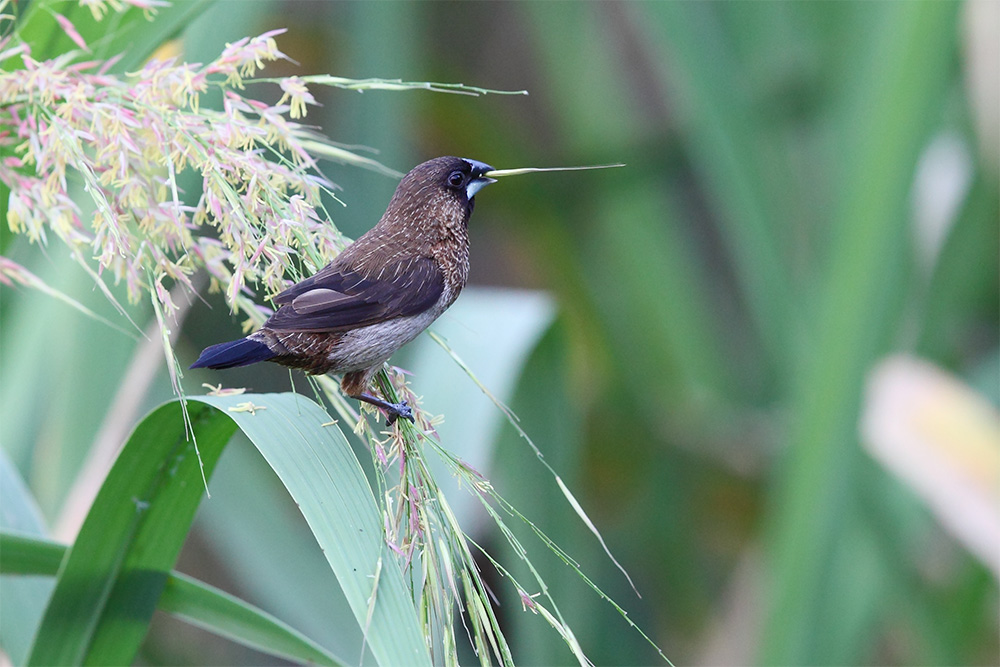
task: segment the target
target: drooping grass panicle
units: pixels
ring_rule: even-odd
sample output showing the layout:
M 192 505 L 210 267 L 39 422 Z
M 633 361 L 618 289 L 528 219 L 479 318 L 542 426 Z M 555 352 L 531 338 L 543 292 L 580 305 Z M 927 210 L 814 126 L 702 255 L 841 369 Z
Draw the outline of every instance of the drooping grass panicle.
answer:
M 656 648 L 667 664 L 672 664 L 644 631 L 629 618 L 628 613 L 583 572 L 575 559 L 538 528 L 527 516 L 507 501 L 478 470 L 456 457 L 439 440 L 434 427 L 441 418 L 424 412 L 403 371 L 394 368 L 377 375 L 379 390 L 391 401 L 405 400 L 414 410 L 416 424 L 401 423 L 399 428 L 379 430 L 365 416 L 367 408 L 359 415 L 342 398 L 332 377 L 315 378 L 317 391 L 326 395 L 348 425 L 369 444 L 383 507 L 386 539 L 408 573 L 421 618 L 438 662 L 458 665 L 457 632 L 464 630 L 481 663 L 513 665 L 513 659 L 495 611 L 496 597 L 487 585 L 480 569 L 481 562 L 489 563 L 521 599 L 524 611 L 540 615 L 565 642 L 570 652 L 581 666 L 591 664 L 538 569 L 533 565 L 529 550 L 518 538 L 508 523 L 522 523 L 543 546 L 580 576 L 581 581 L 615 609 L 633 629 Z M 520 581 L 511 573 L 509 565 L 502 564 L 463 530 L 430 469 L 429 452 L 441 459 L 455 480 L 477 499 L 515 555 L 524 563 L 532 581 Z M 572 505 L 572 495 L 537 450 L 541 463 L 551 472 Z M 574 510 L 609 551 L 577 502 Z M 518 419 L 507 408 L 501 408 L 516 427 Z M 461 622 L 461 630 L 455 622 L 456 615 Z
M 229 46 L 219 59 L 204 66 L 152 60 L 138 72 L 121 78 L 99 73 L 96 62 L 67 67 L 58 59 L 39 62 L 22 52 L 25 67 L 0 74 L 0 98 L 5 105 L 0 121 L 0 142 L 7 155 L 0 163 L 0 178 L 12 189 L 7 222 L 13 231 L 45 244 L 52 233 L 70 246 L 94 257 L 98 274 L 125 282 L 129 299 L 136 302 L 143 291 L 166 292 L 155 288 L 165 279 L 186 284 L 196 269 L 205 268 L 236 310 L 242 306 L 236 297 L 252 284 L 274 294 L 286 285 L 285 267 L 297 265 L 291 259 L 305 247 L 316 262 L 333 256 L 342 242 L 332 226 L 321 224 L 315 211 L 330 183 L 316 172 L 314 159 L 297 142 L 298 123 L 286 122 L 287 105 L 269 105 L 244 97 L 229 86 L 244 83 L 265 61 L 282 57 L 270 33 Z M 201 197 L 194 203 L 184 201 L 178 181 L 186 171 L 201 177 Z M 204 109 L 199 101 L 212 85 L 224 89 L 223 111 Z M 92 212 L 71 195 L 72 187 L 82 187 L 92 205 Z M 169 301 L 160 301 L 168 316 L 173 309 Z
M 32 59 L 27 45 L 17 43 L 16 33 L 0 41 L 0 59 L 22 58 L 24 66 L 0 73 L 0 145 L 4 150 L 0 178 L 11 190 L 7 225 L 35 242 L 48 243 L 51 234 L 95 259 L 97 274 L 126 284 L 129 299 L 135 302 L 165 280 L 187 284 L 192 273 L 203 268 L 212 278 L 211 289 L 223 292 L 231 308 L 257 324 L 265 314 L 241 296 L 272 295 L 328 261 L 346 244 L 324 208 L 324 194 L 334 201 L 333 184 L 319 170 L 317 159 L 333 159 L 395 174 L 367 156 L 357 155 L 298 122 L 316 102 L 307 85 L 326 85 L 354 89 L 426 89 L 481 94 L 488 91 L 456 85 L 317 77 L 258 78 L 268 62 L 289 58 L 276 45 L 281 29 L 229 43 L 217 59 L 204 65 L 152 59 L 138 71 L 122 76 L 108 74 L 100 61 L 74 62 L 73 53 L 42 62 Z M 276 83 L 282 92 L 277 102 L 267 103 L 246 95 L 248 85 L 261 82 Z M 222 90 L 222 110 L 206 108 L 201 101 L 212 90 Z M 73 188 L 83 188 L 91 205 L 82 205 Z M 199 183 L 196 199 L 180 183 Z M 106 13 L 105 3 L 91 3 L 95 16 Z M 160 302 L 169 317 L 173 309 L 169 303 Z

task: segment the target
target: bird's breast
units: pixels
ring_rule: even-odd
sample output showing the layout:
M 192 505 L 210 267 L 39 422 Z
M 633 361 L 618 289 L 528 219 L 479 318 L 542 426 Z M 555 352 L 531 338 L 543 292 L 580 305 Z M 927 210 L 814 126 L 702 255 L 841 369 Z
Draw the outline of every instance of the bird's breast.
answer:
M 413 316 L 402 317 L 362 327 L 342 333 L 336 346 L 330 348 L 327 359 L 332 368 L 327 372 L 347 372 L 366 369 L 381 364 L 386 361 L 400 348 L 414 339 L 422 332 L 443 312 L 444 308 L 435 307 Z
M 469 272 L 469 242 L 467 228 L 463 225 L 458 227 L 450 226 L 445 229 L 446 232 L 440 240 L 431 247 L 430 253 L 441 269 L 445 288 L 443 297 L 447 297 L 441 311 L 452 304 L 466 284 Z

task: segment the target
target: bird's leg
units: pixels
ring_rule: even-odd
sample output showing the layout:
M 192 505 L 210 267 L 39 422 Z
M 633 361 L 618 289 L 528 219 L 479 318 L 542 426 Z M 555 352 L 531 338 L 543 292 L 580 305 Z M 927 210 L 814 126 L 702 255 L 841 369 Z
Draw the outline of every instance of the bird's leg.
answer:
M 405 400 L 399 403 L 390 403 L 367 392 L 364 392 L 352 397 L 376 406 L 387 412 L 387 425 L 392 425 L 397 419 L 401 417 L 415 424 L 415 420 L 412 411 Z
M 375 369 L 349 372 L 344 375 L 341 384 L 342 390 L 350 397 L 360 401 L 366 402 L 384 410 L 387 414 L 387 425 L 392 425 L 400 416 L 414 424 L 415 420 L 411 409 L 405 401 L 398 403 L 391 403 L 371 394 L 367 390 L 370 385 Z

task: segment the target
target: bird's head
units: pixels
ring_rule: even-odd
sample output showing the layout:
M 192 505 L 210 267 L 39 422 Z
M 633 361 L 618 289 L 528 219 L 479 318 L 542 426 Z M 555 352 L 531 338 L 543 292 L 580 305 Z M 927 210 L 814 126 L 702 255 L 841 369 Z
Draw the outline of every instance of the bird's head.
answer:
M 399 187 L 412 189 L 411 182 L 421 187 L 434 186 L 459 201 L 471 202 L 477 193 L 485 186 L 495 182 L 495 179 L 484 176 L 485 172 L 493 171 L 493 167 L 477 160 L 447 156 L 430 160 L 417 166 L 405 176 Z
M 414 227 L 423 230 L 436 227 L 457 230 L 465 227 L 474 207 L 474 198 L 481 189 L 504 176 L 541 172 L 573 171 L 625 166 L 620 164 L 568 167 L 528 167 L 497 170 L 485 163 L 472 159 L 447 156 L 429 160 L 415 167 L 403 177 L 378 227 L 380 233 L 391 232 L 410 233 Z
M 431 218 L 447 224 L 466 224 L 474 206 L 474 197 L 484 187 L 496 181 L 483 174 L 493 170 L 491 166 L 476 160 L 447 156 L 433 159 L 418 165 L 405 175 L 399 184 L 386 212 L 386 217 L 412 221 Z

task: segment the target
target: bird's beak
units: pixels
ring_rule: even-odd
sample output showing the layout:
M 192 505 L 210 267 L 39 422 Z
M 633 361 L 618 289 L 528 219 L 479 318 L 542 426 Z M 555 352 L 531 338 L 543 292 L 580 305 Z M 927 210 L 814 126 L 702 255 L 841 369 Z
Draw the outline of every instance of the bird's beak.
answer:
M 473 167 L 471 174 L 473 177 L 466 186 L 467 197 L 470 201 L 481 189 L 490 184 L 496 182 L 496 179 L 490 178 L 483 175 L 487 172 L 493 171 L 493 167 L 482 162 L 472 159 L 462 158 Z
M 497 182 L 495 179 L 484 177 L 479 177 L 470 181 L 466 186 L 467 196 L 470 201 L 476 194 L 476 193 L 489 184 Z

